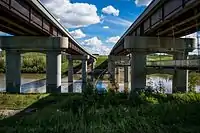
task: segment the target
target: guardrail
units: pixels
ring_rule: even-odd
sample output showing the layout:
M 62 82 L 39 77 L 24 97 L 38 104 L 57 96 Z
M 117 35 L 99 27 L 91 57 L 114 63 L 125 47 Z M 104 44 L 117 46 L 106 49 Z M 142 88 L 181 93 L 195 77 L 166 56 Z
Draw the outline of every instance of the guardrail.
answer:
M 145 64 L 148 66 L 155 66 L 156 68 L 156 66 L 160 67 L 158 66 L 163 67 L 189 67 L 187 68 L 192 67 L 200 68 L 200 59 L 194 59 L 192 60 L 173 60 L 157 61 L 149 61 Z

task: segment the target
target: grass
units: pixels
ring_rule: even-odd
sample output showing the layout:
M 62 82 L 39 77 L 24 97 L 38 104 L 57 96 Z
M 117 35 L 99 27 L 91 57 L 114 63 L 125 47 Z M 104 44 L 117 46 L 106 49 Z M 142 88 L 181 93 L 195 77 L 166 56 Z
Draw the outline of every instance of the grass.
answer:
M 153 61 L 166 60 L 173 60 L 173 56 L 171 55 L 147 55 L 147 61 Z
M 73 94 L 51 95 L 45 97 L 39 100 L 31 106 L 38 106 L 41 108 L 36 112 L 22 116 L 14 116 L 0 120 L 0 132 L 9 133 L 13 132 L 26 133 L 40 132 L 47 133 L 59 133 L 63 132 L 84 133 L 135 133 L 152 133 L 156 132 L 163 133 L 196 133 L 200 132 L 200 112 L 199 114 L 200 106 L 200 94 L 191 93 L 185 94 L 175 94 L 171 95 L 159 94 L 154 94 L 142 92 L 138 94 L 135 92 L 131 100 L 127 100 L 128 96 L 125 94 L 116 94 L 112 93 L 84 95 L 85 94 Z
M 108 59 L 108 56 L 106 56 L 100 55 L 100 57 L 99 55 L 95 64 L 95 68 L 97 68 L 99 66 Z
M 49 95 L 47 94 L 10 94 L 0 93 L 0 109 L 22 109 L 27 107 L 41 99 Z

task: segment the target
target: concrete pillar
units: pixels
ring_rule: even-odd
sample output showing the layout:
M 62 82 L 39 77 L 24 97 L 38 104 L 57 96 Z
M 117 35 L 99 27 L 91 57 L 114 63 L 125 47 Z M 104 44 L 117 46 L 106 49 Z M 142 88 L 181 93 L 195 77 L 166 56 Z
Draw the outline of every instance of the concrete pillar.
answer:
M 86 87 L 87 83 L 87 58 L 83 59 L 82 60 L 82 93 Z
M 92 59 L 91 66 L 91 80 L 92 84 L 94 80 L 94 61 L 95 63 L 94 59 Z
M 48 51 L 46 55 L 47 73 L 46 79 L 47 79 L 46 83 L 46 87 L 47 93 L 61 93 L 61 52 L 55 51 Z
M 181 70 L 175 69 L 174 71 L 173 80 L 172 87 L 172 91 L 173 93 L 180 92 L 187 92 L 188 90 L 188 70 Z M 183 54 L 185 55 L 181 54 L 178 54 L 174 55 L 174 60 L 178 60 L 187 59 L 187 55 L 189 54 Z
M 71 55 L 69 55 L 68 58 L 68 92 L 73 92 L 73 60 Z
M 129 71 L 128 66 L 124 66 L 124 92 L 127 93 L 128 92 L 129 84 L 128 86 L 129 82 L 128 73 L 129 72 L 128 69 Z
M 115 81 L 115 65 L 113 61 L 109 61 L 108 64 L 108 70 L 110 74 L 111 82 L 114 83 Z
M 6 92 L 11 93 L 20 93 L 21 81 L 21 59 L 20 52 L 12 50 L 7 50 L 6 53 Z
M 144 53 L 140 52 L 132 52 L 131 55 L 131 91 L 134 91 L 140 89 L 144 89 L 146 85 L 146 71 L 145 73 L 146 69 L 146 55 Z
M 116 75 L 115 76 L 117 77 L 115 78 L 117 83 L 119 84 L 120 82 L 120 68 L 118 67 L 115 68 L 116 72 Z

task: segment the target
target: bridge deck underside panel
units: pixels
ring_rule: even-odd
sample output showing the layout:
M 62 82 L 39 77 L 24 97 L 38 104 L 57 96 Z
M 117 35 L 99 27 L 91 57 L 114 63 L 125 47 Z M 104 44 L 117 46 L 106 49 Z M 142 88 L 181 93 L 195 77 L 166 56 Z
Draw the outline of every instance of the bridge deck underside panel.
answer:
M 198 0 L 171 0 L 165 1 L 165 2 L 161 0 L 159 4 L 158 4 L 141 19 L 141 21 L 136 24 L 132 24 L 135 25 L 129 29 L 127 33 L 120 40 L 114 47 L 111 52 L 111 54 L 116 55 L 124 55 L 128 53 L 128 51 L 121 47 L 124 47 L 124 37 L 127 36 L 150 36 L 157 37 L 155 36 L 166 37 L 179 37 L 187 35 L 195 32 L 199 30 L 200 24 L 200 1 Z
M 28 0 L 1 0 L 0 3 L 0 31 L 11 34 L 17 36 L 52 36 L 63 37 L 67 37 L 69 36 L 65 33 L 47 16 L 35 5 L 30 1 Z M 69 47 L 65 50 L 70 54 L 78 54 L 76 55 L 88 54 L 85 50 L 78 45 L 75 41 L 69 37 Z

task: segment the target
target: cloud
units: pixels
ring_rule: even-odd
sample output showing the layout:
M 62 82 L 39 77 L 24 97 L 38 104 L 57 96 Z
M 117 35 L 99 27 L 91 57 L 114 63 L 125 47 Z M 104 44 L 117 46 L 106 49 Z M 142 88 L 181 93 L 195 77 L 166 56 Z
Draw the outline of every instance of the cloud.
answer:
M 111 49 L 104 45 L 103 44 L 101 40 L 97 37 L 94 37 L 83 41 L 81 44 L 93 54 L 108 55 Z
M 135 0 L 135 4 L 138 6 L 148 6 L 151 2 L 153 0 Z
M 111 27 L 107 26 L 103 26 L 104 29 L 109 29 Z
M 103 8 L 102 11 L 102 12 L 106 14 L 110 14 L 111 16 L 111 14 L 115 16 L 119 16 L 119 12 L 121 12 L 119 10 L 114 8 L 114 7 L 110 5 L 108 6 Z
M 95 5 L 90 4 L 86 3 L 71 3 L 70 0 L 41 0 L 41 1 L 47 9 L 53 13 L 57 20 L 63 24 L 66 28 L 70 28 L 85 27 L 89 25 L 98 23 L 100 22 L 100 18 L 97 13 L 97 9 Z
M 79 39 L 77 38 L 82 38 L 86 37 L 86 34 L 83 33 L 81 29 L 76 29 L 78 30 L 71 31 L 70 33 L 73 37 Z
M 199 55 L 198 54 L 198 49 L 196 48 L 198 48 L 197 44 L 198 44 L 199 41 L 200 43 L 200 36 L 198 40 L 199 40 L 197 43 L 197 32 L 191 34 L 181 37 L 182 38 L 191 38 L 195 39 L 195 50 L 192 50 L 194 51 L 189 53 L 190 55 L 195 54 Z M 199 36 L 199 35 L 198 34 L 198 36 Z
M 116 37 L 111 37 L 106 40 L 107 43 L 115 43 L 121 38 L 118 36 L 114 36 Z
M 132 23 L 130 21 L 123 19 L 119 17 L 106 17 L 105 16 L 104 21 L 117 25 L 120 25 L 125 27 L 129 27 Z

